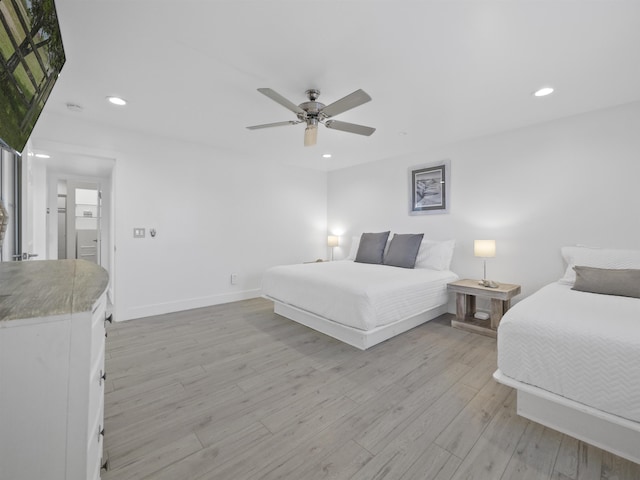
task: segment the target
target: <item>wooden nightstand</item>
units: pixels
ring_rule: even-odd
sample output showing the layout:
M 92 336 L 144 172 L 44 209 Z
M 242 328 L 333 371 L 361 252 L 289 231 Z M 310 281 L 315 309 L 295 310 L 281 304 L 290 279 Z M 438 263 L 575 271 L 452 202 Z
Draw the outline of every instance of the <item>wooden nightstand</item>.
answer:
M 512 298 L 521 293 L 521 285 L 499 283 L 497 288 L 482 287 L 477 280 L 464 279 L 447 284 L 448 290 L 456 293 L 456 319 L 451 321 L 452 327 L 486 335 L 496 338 L 498 325 L 502 317 L 510 307 Z M 473 317 L 476 312 L 476 297 L 491 299 L 491 309 L 490 318 L 486 320 L 480 320 Z

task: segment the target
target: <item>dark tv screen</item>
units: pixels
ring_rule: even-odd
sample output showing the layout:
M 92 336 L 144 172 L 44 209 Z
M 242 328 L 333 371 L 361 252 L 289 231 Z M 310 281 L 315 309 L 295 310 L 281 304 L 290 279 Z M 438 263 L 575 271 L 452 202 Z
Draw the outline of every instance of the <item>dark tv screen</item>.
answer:
M 65 62 L 65 57 L 54 0 L 0 0 L 0 144 L 18 152 L 22 152 Z

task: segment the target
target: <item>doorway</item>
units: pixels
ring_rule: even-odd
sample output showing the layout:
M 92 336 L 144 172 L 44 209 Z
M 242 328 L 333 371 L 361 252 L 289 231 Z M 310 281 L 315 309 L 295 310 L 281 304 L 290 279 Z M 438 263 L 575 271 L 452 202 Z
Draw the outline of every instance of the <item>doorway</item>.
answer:
M 115 303 L 115 252 L 113 180 L 116 161 L 113 157 L 78 153 L 77 148 L 52 142 L 43 142 L 36 150 L 47 154 L 34 154 L 30 145 L 27 153 L 18 158 L 16 194 L 16 218 L 19 222 L 15 241 L 21 260 L 50 260 L 79 258 L 94 262 L 106 269 L 109 275 L 108 295 L 110 302 Z M 5 254 L 4 261 L 13 260 Z
M 109 274 L 108 294 L 111 302 L 115 302 L 114 296 L 115 274 L 115 247 L 113 178 L 115 170 L 115 159 L 93 155 L 79 154 L 47 147 L 47 152 L 52 157 L 47 159 L 29 158 L 31 184 L 26 188 L 47 192 L 41 196 L 35 194 L 29 208 L 31 218 L 35 220 L 33 242 L 42 253 L 37 259 L 81 259 L 93 262 L 105 268 Z
M 74 181 L 66 178 L 58 179 L 57 186 L 57 259 L 82 259 L 101 265 L 103 256 L 102 247 L 102 192 L 100 183 L 91 183 Z

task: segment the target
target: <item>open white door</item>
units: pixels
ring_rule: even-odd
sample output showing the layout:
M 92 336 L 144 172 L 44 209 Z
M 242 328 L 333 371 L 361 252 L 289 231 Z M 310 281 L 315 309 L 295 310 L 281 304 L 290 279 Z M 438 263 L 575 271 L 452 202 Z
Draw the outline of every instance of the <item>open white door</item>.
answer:
M 19 203 L 20 199 L 20 157 L 7 150 L 0 148 L 0 198 L 8 216 L 2 243 L 0 245 L 0 261 L 12 261 L 21 258 L 20 245 L 20 207 Z
M 47 172 L 46 165 L 43 159 L 32 156 L 24 155 L 22 159 L 22 189 L 21 193 L 22 207 L 22 221 L 21 246 L 22 260 L 39 259 L 46 259 L 47 205 Z

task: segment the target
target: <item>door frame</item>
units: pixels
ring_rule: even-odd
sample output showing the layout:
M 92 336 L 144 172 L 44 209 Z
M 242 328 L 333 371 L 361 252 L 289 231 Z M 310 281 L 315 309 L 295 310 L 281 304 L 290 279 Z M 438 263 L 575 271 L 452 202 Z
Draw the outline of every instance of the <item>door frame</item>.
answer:
M 115 303 L 116 262 L 115 229 L 115 184 L 117 161 L 117 153 L 112 151 L 45 140 L 41 140 L 28 143 L 28 151 L 33 152 L 41 152 L 49 154 L 51 158 L 46 159 L 47 170 L 46 189 L 46 200 L 42 211 L 48 211 L 45 219 L 37 228 L 44 232 L 46 245 L 44 253 L 40 258 L 57 258 L 57 250 L 51 250 L 49 239 L 51 222 L 55 224 L 55 232 L 57 232 L 57 178 L 63 177 L 85 182 L 101 184 L 103 193 L 102 208 L 103 212 L 102 221 L 102 266 L 109 272 L 108 296 L 111 302 Z M 21 194 L 25 198 L 25 191 Z
M 66 224 L 66 258 L 77 258 L 78 253 L 76 219 L 75 210 L 77 206 L 76 199 L 76 189 L 96 189 L 98 193 L 98 203 L 102 202 L 102 192 L 104 188 L 104 184 L 109 179 L 97 177 L 90 182 L 88 177 L 81 180 L 74 177 L 66 176 L 57 178 L 56 185 L 62 180 L 66 181 L 67 193 Z M 50 224 L 48 228 L 47 255 L 51 258 L 50 254 L 54 249 L 57 255 L 59 245 L 53 246 L 53 240 L 59 242 L 59 236 L 57 230 L 58 222 L 56 217 L 55 222 L 55 226 L 53 226 L 54 218 L 50 215 L 48 218 Z M 104 244 L 102 236 L 102 227 L 101 208 L 99 205 L 98 227 L 97 264 L 103 266 L 103 254 L 102 249 Z M 58 193 L 56 190 L 56 206 L 57 204 Z M 109 198 L 109 191 L 104 197 Z M 105 252 L 107 256 L 107 264 L 108 262 L 108 252 Z M 108 228 L 106 234 L 108 238 Z M 49 201 L 51 204 L 52 197 Z M 106 245 L 108 248 L 108 241 Z
M 68 258 L 75 258 L 75 250 L 71 256 L 70 245 L 76 241 L 71 235 L 75 230 L 75 216 L 73 212 L 75 208 L 74 195 L 71 189 L 97 185 L 102 195 L 101 217 L 100 221 L 101 225 L 99 242 L 100 252 L 100 265 L 108 271 L 110 276 L 109 289 L 109 296 L 113 300 L 114 270 L 115 261 L 114 228 L 113 173 L 108 177 L 100 177 L 82 176 L 56 171 L 50 171 L 47 178 L 48 193 L 47 198 L 47 214 L 46 235 L 47 240 L 46 253 L 46 259 L 58 259 L 58 226 L 57 215 L 58 183 L 61 179 L 67 181 L 67 230 L 66 234 L 67 242 L 66 250 Z

